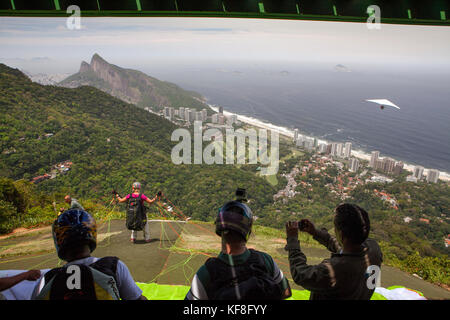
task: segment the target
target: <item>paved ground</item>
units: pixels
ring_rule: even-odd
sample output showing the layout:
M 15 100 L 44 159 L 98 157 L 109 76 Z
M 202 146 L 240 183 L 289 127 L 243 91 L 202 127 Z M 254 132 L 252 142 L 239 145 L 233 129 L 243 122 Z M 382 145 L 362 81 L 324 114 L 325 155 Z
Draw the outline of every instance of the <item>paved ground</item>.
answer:
M 215 239 L 213 233 L 212 226 L 178 222 L 170 222 L 150 221 L 151 243 L 144 243 L 142 232 L 138 234 L 138 241 L 134 244 L 129 241 L 130 231 L 126 230 L 124 221 L 114 220 L 99 225 L 99 242 L 97 248 L 92 255 L 99 257 L 112 255 L 117 256 L 127 265 L 136 282 L 156 282 L 162 284 L 171 284 L 190 285 L 193 275 L 209 256 L 216 256 L 219 238 Z M 13 269 L 20 270 L 36 268 L 42 269 L 55 267 L 60 263 L 53 246 L 49 227 L 36 233 L 0 239 L 0 254 L 5 255 L 6 250 L 16 250 L 25 243 L 29 245 L 35 243 L 27 253 L 26 249 L 22 249 L 21 254 L 16 256 L 6 256 L 0 260 L 0 270 L 6 270 Z M 392 267 L 383 266 L 381 283 L 384 288 L 394 285 L 402 285 L 423 292 L 426 297 L 436 299 L 450 299 L 450 292 Z M 214 248 L 209 252 L 201 251 L 192 252 L 186 249 L 186 243 L 183 244 L 183 235 L 188 239 L 196 238 L 200 241 L 208 241 L 208 247 Z M 275 260 L 287 278 L 291 280 L 287 257 L 283 249 L 284 245 L 280 243 Z M 329 255 L 328 251 L 315 248 L 305 249 L 305 253 L 311 263 L 316 263 Z M 303 289 L 291 281 L 290 281 L 292 289 Z M 181 233 L 181 240 L 176 241 Z M 40 246 L 36 250 L 36 244 Z

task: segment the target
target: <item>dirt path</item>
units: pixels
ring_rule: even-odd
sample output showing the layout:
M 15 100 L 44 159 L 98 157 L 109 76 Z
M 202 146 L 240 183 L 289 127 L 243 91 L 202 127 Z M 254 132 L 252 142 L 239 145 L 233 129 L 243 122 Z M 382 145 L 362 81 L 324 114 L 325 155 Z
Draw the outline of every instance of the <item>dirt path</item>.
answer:
M 219 238 L 214 234 L 212 225 L 195 224 L 179 222 L 171 222 L 149 221 L 151 242 L 145 244 L 142 232 L 138 234 L 138 241 L 134 244 L 129 241 L 130 231 L 126 230 L 124 221 L 114 220 L 98 226 L 98 246 L 92 255 L 97 257 L 110 256 L 118 256 L 128 267 L 135 280 L 139 282 L 155 282 L 163 284 L 170 284 L 189 285 L 196 271 L 211 256 L 216 256 L 220 248 Z M 43 229 L 36 232 L 0 239 L 0 254 L 4 256 L 0 261 L 0 270 L 25 270 L 34 268 L 43 269 L 57 267 L 60 262 L 55 251 L 49 229 Z M 426 297 L 436 299 L 450 299 L 450 292 L 437 286 L 412 276 L 395 268 L 383 266 L 381 282 L 382 286 L 402 285 L 423 292 Z M 249 242 L 249 247 L 266 251 L 271 254 L 278 265 L 290 282 L 292 289 L 303 289 L 293 283 L 290 274 L 287 253 L 283 250 L 284 244 L 283 239 L 265 239 L 256 237 Z M 304 251 L 308 258 L 308 262 L 314 264 L 329 256 L 325 249 L 309 248 L 305 246 Z

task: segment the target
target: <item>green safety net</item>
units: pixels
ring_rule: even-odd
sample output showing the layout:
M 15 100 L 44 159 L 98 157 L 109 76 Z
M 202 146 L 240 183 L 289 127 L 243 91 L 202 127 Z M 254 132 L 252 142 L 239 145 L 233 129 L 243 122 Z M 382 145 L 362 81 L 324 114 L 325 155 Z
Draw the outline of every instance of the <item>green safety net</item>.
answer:
M 143 283 L 137 282 L 138 287 L 143 291 L 143 296 L 150 300 L 184 300 L 185 297 L 190 288 L 189 286 L 179 285 L 169 285 L 153 283 Z M 309 300 L 310 296 L 310 291 L 306 290 L 292 290 L 292 296 L 285 300 Z M 388 300 L 387 298 L 380 294 L 376 292 L 374 292 L 370 300 Z M 406 288 L 402 286 L 391 286 L 386 289 L 391 290 L 398 288 Z M 413 290 L 422 296 L 424 295 L 419 291 Z

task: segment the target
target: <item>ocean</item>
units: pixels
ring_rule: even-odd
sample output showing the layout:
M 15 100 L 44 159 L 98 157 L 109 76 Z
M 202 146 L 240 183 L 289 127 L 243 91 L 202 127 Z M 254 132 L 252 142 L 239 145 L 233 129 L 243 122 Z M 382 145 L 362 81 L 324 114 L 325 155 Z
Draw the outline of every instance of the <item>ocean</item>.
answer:
M 352 142 L 353 147 L 369 153 L 374 150 L 380 151 L 380 156 L 387 156 L 406 163 L 450 172 L 450 70 L 418 70 L 389 68 L 382 70 L 331 65 L 318 67 L 253 64 L 249 65 L 242 65 L 210 68 L 194 66 L 181 68 L 158 70 L 145 70 L 152 76 L 176 83 L 185 89 L 197 91 L 207 98 L 209 103 L 222 106 L 227 111 L 251 117 L 290 129 L 298 128 L 301 133 L 329 141 L 342 142 Z M 399 106 L 400 110 L 389 107 L 381 110 L 379 105 L 364 101 L 367 99 L 387 99 Z

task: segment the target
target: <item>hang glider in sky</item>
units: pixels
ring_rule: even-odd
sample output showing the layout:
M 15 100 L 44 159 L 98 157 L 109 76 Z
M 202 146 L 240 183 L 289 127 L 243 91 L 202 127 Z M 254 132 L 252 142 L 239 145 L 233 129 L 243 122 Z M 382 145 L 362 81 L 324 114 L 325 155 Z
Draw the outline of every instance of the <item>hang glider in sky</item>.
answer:
M 390 106 L 399 109 L 401 108 L 399 107 L 390 101 L 386 99 L 372 99 L 370 100 L 366 100 L 366 101 L 375 103 L 379 105 L 380 105 L 381 110 L 383 110 L 385 106 Z

